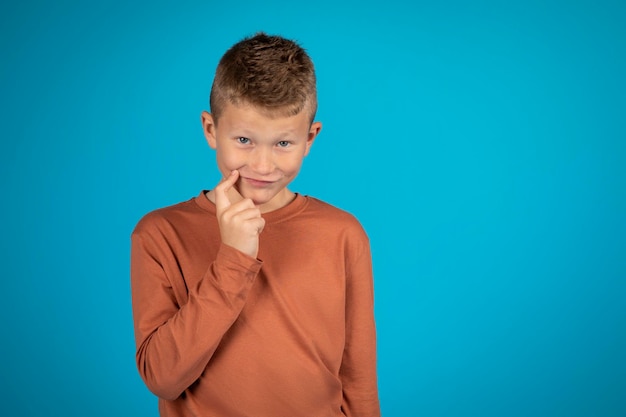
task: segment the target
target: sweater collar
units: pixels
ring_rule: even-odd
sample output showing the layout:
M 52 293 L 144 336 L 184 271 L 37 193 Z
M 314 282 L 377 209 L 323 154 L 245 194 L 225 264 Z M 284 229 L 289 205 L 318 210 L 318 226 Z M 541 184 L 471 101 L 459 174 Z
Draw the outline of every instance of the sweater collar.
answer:
M 262 214 L 262 217 L 267 221 L 265 222 L 273 223 L 287 219 L 301 212 L 306 206 L 308 202 L 308 197 L 295 192 L 295 198 L 288 204 L 276 210 Z M 194 199 L 195 202 L 199 207 L 215 216 L 216 214 L 216 205 L 208 199 L 206 195 L 207 190 L 202 190 Z

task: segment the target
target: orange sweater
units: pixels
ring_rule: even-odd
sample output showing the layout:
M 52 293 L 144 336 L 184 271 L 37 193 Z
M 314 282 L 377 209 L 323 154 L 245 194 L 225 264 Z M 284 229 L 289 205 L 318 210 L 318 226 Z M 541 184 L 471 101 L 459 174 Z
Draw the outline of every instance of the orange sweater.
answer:
M 162 416 L 293 417 L 379 416 L 376 371 L 372 270 L 368 239 L 358 221 L 349 214 L 313 198 L 299 195 L 287 206 L 264 215 L 266 225 L 260 237 L 258 260 L 221 243 L 214 205 L 202 193 L 191 200 L 147 214 L 137 225 L 132 235 L 131 268 L 132 294 L 138 369 L 149 389 L 159 397 L 159 409 Z

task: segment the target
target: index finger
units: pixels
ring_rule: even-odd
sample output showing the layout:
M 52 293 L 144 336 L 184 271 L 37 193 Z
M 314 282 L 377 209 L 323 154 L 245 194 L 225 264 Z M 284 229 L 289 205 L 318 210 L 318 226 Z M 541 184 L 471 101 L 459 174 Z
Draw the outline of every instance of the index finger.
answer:
M 239 176 L 239 172 L 237 170 L 233 170 L 230 175 L 221 181 L 215 188 L 215 199 L 216 209 L 219 214 L 226 209 L 232 204 L 228 196 L 228 192 L 230 189 L 236 182 Z

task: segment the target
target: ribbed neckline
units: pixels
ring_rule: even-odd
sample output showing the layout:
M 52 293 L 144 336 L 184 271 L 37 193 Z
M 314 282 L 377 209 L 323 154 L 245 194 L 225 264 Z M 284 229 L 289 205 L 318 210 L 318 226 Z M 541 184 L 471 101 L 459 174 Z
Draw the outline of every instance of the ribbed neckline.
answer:
M 297 193 L 295 193 L 295 198 L 287 205 L 276 210 L 262 214 L 262 217 L 269 223 L 275 223 L 289 218 L 297 214 L 303 210 L 308 203 L 308 197 Z M 202 190 L 194 199 L 195 203 L 201 208 L 214 215 L 216 214 L 216 205 L 208 199 L 206 195 L 207 190 Z

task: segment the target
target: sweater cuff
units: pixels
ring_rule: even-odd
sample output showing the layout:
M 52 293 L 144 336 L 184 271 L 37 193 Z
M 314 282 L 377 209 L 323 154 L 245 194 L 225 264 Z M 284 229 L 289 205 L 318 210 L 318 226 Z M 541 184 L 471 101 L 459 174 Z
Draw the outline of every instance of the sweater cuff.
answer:
M 253 281 L 258 274 L 262 266 L 262 261 L 254 258 L 228 245 L 222 243 L 219 249 L 213 265 L 214 278 L 216 282 L 223 290 L 236 292 L 240 290 L 242 286 L 245 286 Z

